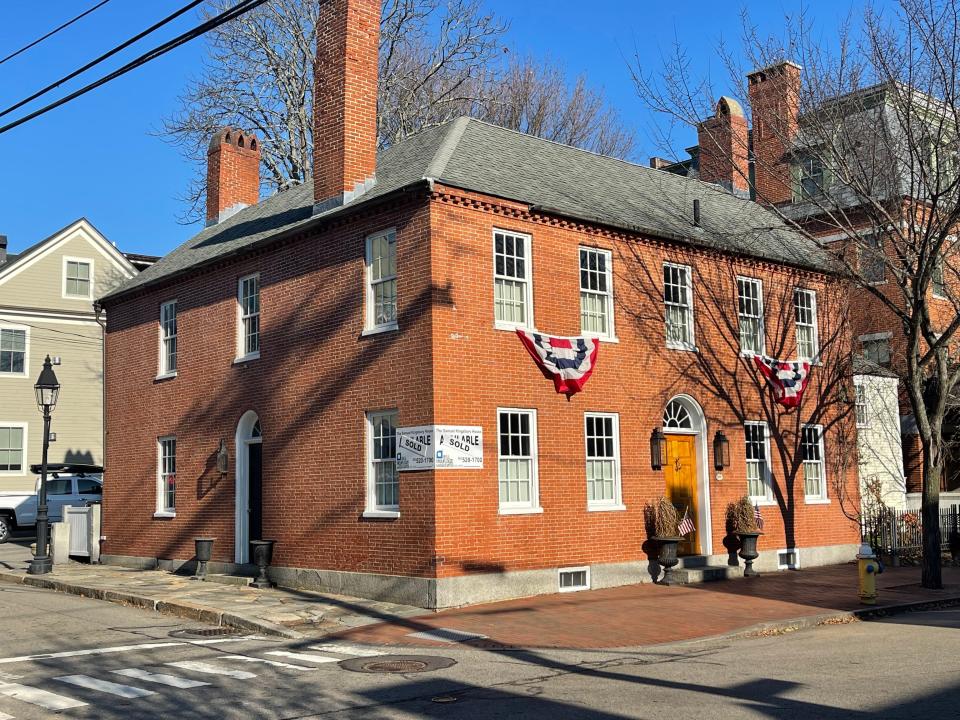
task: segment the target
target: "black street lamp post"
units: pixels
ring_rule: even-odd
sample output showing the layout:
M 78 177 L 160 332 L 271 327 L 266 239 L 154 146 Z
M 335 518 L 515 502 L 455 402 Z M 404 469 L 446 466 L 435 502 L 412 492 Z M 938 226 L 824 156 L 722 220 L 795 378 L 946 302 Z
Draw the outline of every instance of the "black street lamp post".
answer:
M 41 475 L 36 523 L 37 535 L 36 553 L 27 570 L 28 574 L 37 575 L 51 572 L 53 564 L 49 552 L 49 539 L 47 493 L 47 471 L 51 413 L 57 402 L 60 386 L 51 364 L 51 359 L 47 355 L 40 375 L 34 387 L 39 408 L 43 414 L 44 424 Z

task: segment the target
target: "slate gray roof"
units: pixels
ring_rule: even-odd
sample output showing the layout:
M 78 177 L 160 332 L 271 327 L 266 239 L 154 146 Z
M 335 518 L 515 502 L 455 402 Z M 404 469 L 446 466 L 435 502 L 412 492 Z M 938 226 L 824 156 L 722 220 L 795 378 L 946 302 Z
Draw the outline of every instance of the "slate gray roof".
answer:
M 0 262 L 0 268 L 1 268 L 16 261 L 22 253 L 18 254 L 10 254 L 8 253 L 5 260 L 2 262 Z
M 310 182 L 277 194 L 243 210 L 219 224 L 207 228 L 104 298 L 108 300 L 230 255 L 239 254 L 279 234 L 305 228 L 401 189 L 431 180 L 464 189 L 530 204 L 535 209 L 689 244 L 717 249 L 820 271 L 834 269 L 830 256 L 818 245 L 787 228 L 772 212 L 749 200 L 738 199 L 709 184 L 555 143 L 467 118 L 461 118 L 420 133 L 378 154 L 377 181 L 373 188 L 354 201 L 313 217 L 313 190 Z M 693 225 L 693 198 L 701 202 L 701 228 Z

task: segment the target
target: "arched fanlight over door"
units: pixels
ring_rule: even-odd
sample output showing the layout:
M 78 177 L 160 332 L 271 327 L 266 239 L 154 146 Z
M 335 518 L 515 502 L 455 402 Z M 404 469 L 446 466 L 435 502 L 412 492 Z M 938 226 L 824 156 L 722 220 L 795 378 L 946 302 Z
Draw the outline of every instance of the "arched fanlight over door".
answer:
M 693 421 L 686 407 L 679 400 L 671 400 L 666 407 L 663 416 L 663 428 L 687 429 L 688 430 L 693 429 Z
M 251 432 L 251 438 L 262 438 L 260 421 L 258 419 L 254 425 Z

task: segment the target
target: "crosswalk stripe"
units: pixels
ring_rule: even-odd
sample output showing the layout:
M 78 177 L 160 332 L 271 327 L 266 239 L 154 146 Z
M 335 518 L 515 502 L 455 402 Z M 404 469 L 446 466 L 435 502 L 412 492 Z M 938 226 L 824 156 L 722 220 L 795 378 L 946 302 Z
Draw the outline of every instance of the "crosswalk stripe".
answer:
M 323 643 L 309 646 L 309 649 L 338 654 L 349 655 L 360 657 L 370 657 L 384 655 L 382 651 L 370 649 L 366 647 L 341 643 L 331 642 L 329 643 Z
M 0 693 L 9 697 L 42 707 L 49 710 L 62 710 L 84 706 L 85 702 L 28 686 L 15 683 L 0 683 Z
M 252 679 L 257 677 L 255 673 L 239 670 L 234 670 L 217 666 L 213 664 L 200 661 L 178 661 L 174 662 L 166 663 L 167 665 L 196 672 L 215 675 L 221 675 L 237 679 Z
M 255 635 L 247 636 L 184 641 L 171 641 L 120 646 L 114 646 L 81 650 L 46 653 L 14 657 L 0 658 L 0 665 L 5 664 L 29 662 L 37 660 L 76 657 L 93 655 L 112 654 L 125 652 L 158 649 L 178 646 L 195 645 L 201 646 L 260 640 L 267 640 L 263 637 Z
M 294 660 L 319 664 L 322 663 L 339 662 L 340 659 L 328 656 L 311 653 L 297 653 L 285 651 L 269 651 L 265 654 L 273 656 L 284 657 Z
M 187 689 L 209 685 L 209 683 L 190 679 L 168 674 L 158 673 L 153 673 L 137 668 L 130 668 L 120 670 L 112 671 L 116 674 L 141 680 L 160 684 L 181 689 Z
M 69 675 L 53 678 L 56 680 L 88 689 L 107 693 L 130 699 L 142 697 L 154 694 L 154 692 L 149 690 L 98 679 L 85 675 Z
M 312 670 L 315 668 L 291 664 L 262 658 L 240 655 L 220 655 L 217 659 L 232 660 L 266 664 L 273 667 L 278 667 L 287 669 L 302 670 Z
M 14 716 L 1 712 L 0 713 L 0 720 L 15 720 Z

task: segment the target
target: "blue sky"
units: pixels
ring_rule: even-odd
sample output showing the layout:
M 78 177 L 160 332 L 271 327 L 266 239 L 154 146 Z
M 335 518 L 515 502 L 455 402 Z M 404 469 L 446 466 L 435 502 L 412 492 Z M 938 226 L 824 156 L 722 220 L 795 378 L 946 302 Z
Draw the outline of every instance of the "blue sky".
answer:
M 83 215 L 124 251 L 165 254 L 200 228 L 177 223 L 184 204 L 178 199 L 193 170 L 175 149 L 153 134 L 176 103 L 176 97 L 202 61 L 205 47 L 201 38 L 69 104 L 0 137 L 0 234 L 8 234 L 12 253 L 38 241 Z M 635 96 L 624 58 L 638 50 L 643 63 L 655 65 L 660 54 L 679 35 L 696 66 L 709 69 L 718 39 L 736 40 L 739 30 L 738 5 L 711 1 L 596 0 L 587 4 L 570 0 L 486 0 L 487 4 L 511 23 L 508 44 L 519 52 L 547 55 L 563 63 L 571 75 L 583 72 L 604 89 L 627 121 L 638 129 L 637 162 L 657 152 L 646 131 L 652 120 Z M 0 109 L 8 106 L 177 9 L 186 0 L 112 0 L 107 5 L 32 50 L 0 66 Z M 9 0 L 3 3 L 4 21 L 0 26 L 0 58 L 95 3 L 91 0 Z M 63 89 L 70 90 L 195 24 L 196 16 L 189 14 Z M 755 22 L 763 32 L 777 32 L 785 15 L 798 12 L 800 2 L 777 0 L 746 4 Z M 856 0 L 808 0 L 804 4 L 827 38 Z

